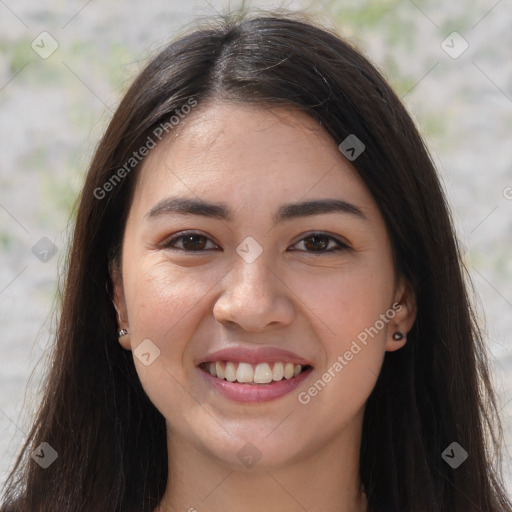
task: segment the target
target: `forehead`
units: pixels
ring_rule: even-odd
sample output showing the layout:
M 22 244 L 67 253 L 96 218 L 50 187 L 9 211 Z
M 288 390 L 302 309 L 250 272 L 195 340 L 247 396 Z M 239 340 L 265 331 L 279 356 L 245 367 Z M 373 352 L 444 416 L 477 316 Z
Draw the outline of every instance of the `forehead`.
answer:
M 347 198 L 367 202 L 372 199 L 357 172 L 341 154 L 336 143 L 316 121 L 303 112 L 282 108 L 218 102 L 204 107 L 199 107 L 170 132 L 168 136 L 149 153 L 138 173 L 134 200 L 138 203 L 153 203 L 172 192 L 202 198 L 223 198 L 242 204 L 259 198 L 260 205 L 283 199 L 283 195 L 292 201 L 308 196 L 332 196 L 336 191 L 344 193 Z

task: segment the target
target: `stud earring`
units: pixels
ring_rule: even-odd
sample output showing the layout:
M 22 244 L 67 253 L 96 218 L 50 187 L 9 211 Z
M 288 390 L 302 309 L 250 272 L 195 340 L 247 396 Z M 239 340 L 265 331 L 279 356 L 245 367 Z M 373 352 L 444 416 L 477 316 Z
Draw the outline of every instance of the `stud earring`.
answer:
M 401 332 L 398 331 L 393 334 L 393 340 L 397 341 L 402 340 L 404 336 Z
M 118 336 L 119 338 L 128 334 L 128 331 L 125 329 L 121 329 L 120 331 L 119 329 Z

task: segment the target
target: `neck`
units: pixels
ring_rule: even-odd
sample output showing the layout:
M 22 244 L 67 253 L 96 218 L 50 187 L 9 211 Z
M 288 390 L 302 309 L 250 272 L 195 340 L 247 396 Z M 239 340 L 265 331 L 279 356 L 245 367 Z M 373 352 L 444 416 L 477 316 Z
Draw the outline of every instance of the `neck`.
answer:
M 182 438 L 168 435 L 169 471 L 169 477 L 166 490 L 160 504 L 153 512 L 219 512 L 233 512 L 243 510 L 247 512 L 279 512 L 291 510 L 306 510 L 310 512 L 366 512 L 366 496 L 362 493 L 359 475 L 360 423 L 359 423 L 299 460 L 277 467 L 266 467 L 258 463 L 250 469 L 233 467 L 190 444 Z

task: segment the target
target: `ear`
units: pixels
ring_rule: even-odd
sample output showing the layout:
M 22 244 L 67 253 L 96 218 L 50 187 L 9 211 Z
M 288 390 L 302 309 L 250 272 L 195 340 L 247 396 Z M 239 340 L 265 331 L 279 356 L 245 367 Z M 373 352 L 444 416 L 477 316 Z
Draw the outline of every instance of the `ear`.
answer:
M 113 265 L 110 270 L 110 274 L 113 286 L 113 303 L 117 312 L 118 330 L 125 329 L 130 333 L 126 303 L 124 293 L 124 289 L 121 270 L 119 269 L 118 265 Z M 131 339 L 129 334 L 119 337 L 119 342 L 124 349 L 131 350 Z
M 386 344 L 386 351 L 394 351 L 403 347 L 407 341 L 407 334 L 411 329 L 415 321 L 417 312 L 416 298 L 411 286 L 404 278 L 400 278 L 395 294 L 395 299 L 393 305 L 390 310 L 395 312 L 394 316 L 390 322 L 388 328 Z M 399 340 L 395 340 L 393 337 L 395 333 L 400 333 L 404 336 Z

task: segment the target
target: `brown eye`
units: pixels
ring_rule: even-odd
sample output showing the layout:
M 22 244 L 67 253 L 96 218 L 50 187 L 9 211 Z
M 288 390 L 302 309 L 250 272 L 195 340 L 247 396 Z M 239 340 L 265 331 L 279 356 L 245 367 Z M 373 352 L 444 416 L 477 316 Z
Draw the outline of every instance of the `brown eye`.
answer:
M 313 236 L 305 239 L 305 246 L 307 249 L 318 250 L 323 250 L 327 248 L 329 244 L 329 241 L 327 237 L 321 236 Z
M 333 237 L 322 233 L 316 233 L 308 236 L 304 238 L 296 245 L 303 244 L 304 249 L 299 249 L 304 252 L 317 253 L 321 254 L 324 253 L 330 253 L 341 250 L 349 249 L 348 245 Z
M 209 241 L 213 246 L 213 248 L 219 248 L 207 237 L 199 233 L 187 233 L 174 237 L 165 244 L 164 247 L 167 248 L 185 251 L 190 252 L 201 252 L 211 249 L 206 247 Z

